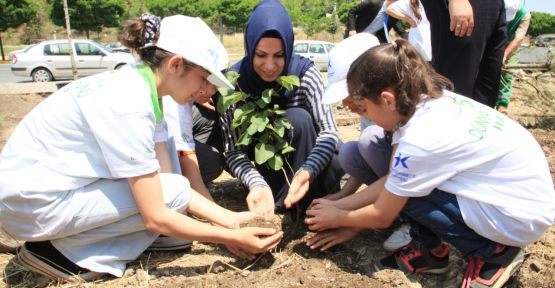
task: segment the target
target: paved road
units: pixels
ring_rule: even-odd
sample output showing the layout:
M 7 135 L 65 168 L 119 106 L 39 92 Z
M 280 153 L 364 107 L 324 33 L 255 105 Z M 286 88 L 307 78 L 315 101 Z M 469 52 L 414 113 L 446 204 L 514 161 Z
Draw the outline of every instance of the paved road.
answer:
M 19 83 L 32 82 L 32 81 L 31 77 L 22 77 L 14 76 L 10 69 L 10 65 L 8 64 L 0 64 L 0 83 Z

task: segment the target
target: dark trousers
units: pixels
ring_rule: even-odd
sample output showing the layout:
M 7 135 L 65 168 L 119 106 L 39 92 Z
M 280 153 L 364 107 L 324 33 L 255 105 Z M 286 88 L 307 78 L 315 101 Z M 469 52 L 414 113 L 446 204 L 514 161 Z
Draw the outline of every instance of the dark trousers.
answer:
M 441 241 L 445 241 L 451 244 L 455 247 L 465 256 L 489 257 L 493 255 L 498 243 L 481 236 L 465 224 L 456 196 L 437 189 L 436 189 L 426 196 L 410 198 L 402 211 L 402 215 L 406 216 L 409 220 L 411 227 L 410 233 L 413 240 L 411 243 L 417 247 L 424 250 L 431 250 L 441 243 Z
M 192 109 L 193 117 L 193 135 L 195 143 L 195 147 L 201 175 L 204 182 L 209 182 L 217 178 L 223 171 L 225 167 L 225 160 L 223 154 L 223 142 L 222 133 L 217 112 L 209 110 L 200 105 L 195 104 Z
M 497 102 L 503 55 L 507 40 L 506 31 L 506 22 L 504 4 L 504 0 L 476 0 L 470 1 L 473 8 L 474 18 L 474 29 L 471 37 L 456 37 L 450 30 L 450 17 L 448 7 L 448 0 L 421 0 L 430 23 L 432 50 L 432 64 L 436 71 L 450 79 L 454 84 L 454 89 L 456 93 L 469 97 L 490 107 L 494 107 Z
M 288 138 L 290 145 L 297 150 L 287 154 L 287 160 L 293 169 L 293 171 L 284 163 L 284 169 L 287 174 L 287 178 L 291 181 L 294 173 L 304 164 L 316 142 L 317 134 L 311 115 L 305 109 L 299 108 L 288 108 L 285 115 L 294 128 L 289 131 Z M 338 191 L 340 187 L 340 180 L 344 173 L 338 161 L 337 153 L 334 153 L 332 158 L 325 168 L 312 182 L 306 195 L 299 203 L 299 208 L 304 212 L 313 200 Z M 284 201 L 287 195 L 289 188 L 283 171 L 276 171 L 263 165 L 256 165 L 257 170 L 260 172 L 273 191 L 276 209 L 278 211 L 283 211 L 284 207 Z

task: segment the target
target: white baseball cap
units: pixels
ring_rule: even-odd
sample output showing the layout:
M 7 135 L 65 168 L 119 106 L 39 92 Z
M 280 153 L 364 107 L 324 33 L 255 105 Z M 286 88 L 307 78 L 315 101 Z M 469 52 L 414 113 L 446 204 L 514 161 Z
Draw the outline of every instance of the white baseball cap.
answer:
M 506 12 L 506 18 L 507 22 L 508 22 L 512 21 L 515 17 L 518 10 L 519 10 L 520 4 L 520 0 L 504 0 Z
M 362 32 L 364 33 L 358 33 L 345 39 L 333 47 L 329 54 L 328 69 L 328 85 L 325 91 L 322 102 L 324 104 L 332 104 L 342 100 L 348 96 L 347 83 L 347 74 L 351 65 L 362 53 L 375 46 L 379 45 L 379 40 L 372 34 Z
M 210 74 L 207 80 L 218 87 L 225 88 L 234 89 L 234 87 L 220 71 L 227 65 L 228 60 L 228 56 L 222 44 L 217 38 L 207 24 L 199 18 L 180 15 L 174 15 L 162 19 L 160 27 L 160 34 L 156 46 L 169 52 L 182 56 L 189 61 L 206 69 Z

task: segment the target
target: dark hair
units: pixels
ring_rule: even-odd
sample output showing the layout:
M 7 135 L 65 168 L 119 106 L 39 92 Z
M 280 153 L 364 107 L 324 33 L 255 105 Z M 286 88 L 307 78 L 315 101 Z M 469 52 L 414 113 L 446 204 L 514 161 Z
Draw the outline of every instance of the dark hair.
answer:
M 145 36 L 145 30 L 147 27 L 146 23 L 140 18 L 136 18 L 134 19 L 130 19 L 125 22 L 122 34 L 120 35 L 119 39 L 123 46 L 130 48 L 138 54 L 141 60 L 152 68 L 157 68 L 165 58 L 176 55 L 175 54 L 159 48 L 154 45 L 147 45 L 145 48 L 146 43 Z M 186 70 L 189 70 L 197 65 L 183 58 L 183 62 Z M 153 41 L 157 41 L 160 33 L 156 33 Z
M 419 0 L 410 0 L 410 7 L 412 11 L 418 20 L 421 21 L 422 19 L 422 17 L 420 13 L 419 6 L 421 5 Z
M 411 117 L 414 112 L 422 94 L 435 98 L 441 97 L 444 89 L 452 90 L 453 86 L 449 80 L 435 71 L 430 64 L 423 60 L 418 51 L 405 40 L 400 39 L 391 44 L 382 44 L 366 51 L 354 61 L 350 67 L 347 77 L 349 95 L 359 100 L 365 98 L 377 104 L 381 104 L 378 96 L 386 89 L 391 89 L 395 92 L 397 111 L 403 116 Z

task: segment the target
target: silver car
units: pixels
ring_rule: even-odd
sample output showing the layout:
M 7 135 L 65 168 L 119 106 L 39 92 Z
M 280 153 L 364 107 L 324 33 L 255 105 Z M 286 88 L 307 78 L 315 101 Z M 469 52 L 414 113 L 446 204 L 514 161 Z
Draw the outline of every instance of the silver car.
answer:
M 316 67 L 321 71 L 327 71 L 328 59 L 328 55 L 331 50 L 334 46 L 334 43 L 324 41 L 312 40 L 299 40 L 294 42 L 294 46 L 293 51 L 298 54 L 307 58 L 313 61 Z
M 20 52 L 14 53 L 11 60 L 11 70 L 14 75 L 19 76 L 31 76 L 34 82 L 44 82 L 51 81 L 58 78 L 65 78 L 72 77 L 72 73 L 71 58 L 69 54 L 69 44 L 67 40 L 51 40 L 39 43 Z M 72 41 L 74 46 L 73 50 L 77 68 L 78 76 L 87 76 L 106 71 L 117 69 L 126 64 L 130 64 L 135 63 L 135 59 L 130 53 L 118 52 L 113 52 L 95 41 L 89 40 L 76 39 Z

